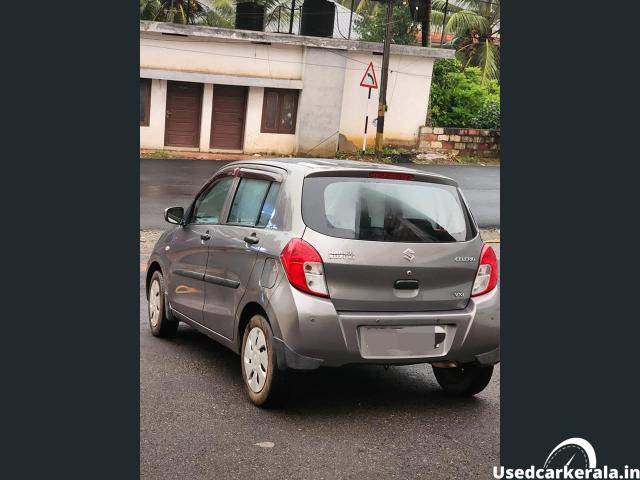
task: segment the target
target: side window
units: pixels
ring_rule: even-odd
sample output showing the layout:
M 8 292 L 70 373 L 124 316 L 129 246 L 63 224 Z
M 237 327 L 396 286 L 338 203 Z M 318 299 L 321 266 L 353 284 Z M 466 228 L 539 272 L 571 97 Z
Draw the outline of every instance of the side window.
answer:
M 268 225 L 270 221 L 273 216 L 275 209 L 275 204 L 279 190 L 280 184 L 276 182 L 272 182 L 262 207 L 260 215 L 257 226 L 264 227 Z
M 275 200 L 279 188 L 279 184 L 266 180 L 246 178 L 241 178 L 237 191 L 232 204 L 228 220 L 228 223 L 249 226 L 266 226 L 271 218 L 273 214 Z
M 220 218 L 227 194 L 228 193 L 234 178 L 229 175 L 215 182 L 209 190 L 203 193 L 196 201 L 191 219 L 191 223 L 196 224 L 215 224 L 220 222 Z

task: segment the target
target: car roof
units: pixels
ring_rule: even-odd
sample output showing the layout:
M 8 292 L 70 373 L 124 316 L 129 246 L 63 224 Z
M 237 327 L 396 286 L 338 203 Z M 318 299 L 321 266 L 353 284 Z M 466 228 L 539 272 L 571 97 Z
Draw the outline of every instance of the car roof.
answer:
M 438 174 L 419 170 L 402 166 L 378 163 L 349 160 L 314 158 L 275 158 L 271 159 L 249 160 L 232 162 L 225 167 L 238 166 L 255 166 L 260 165 L 281 168 L 287 171 L 296 171 L 302 175 L 306 175 L 312 172 L 337 171 L 343 171 L 347 170 L 354 171 L 372 171 L 409 172 L 420 176 L 425 179 L 431 178 L 437 182 L 449 184 L 457 187 L 458 185 L 456 181 L 448 177 Z

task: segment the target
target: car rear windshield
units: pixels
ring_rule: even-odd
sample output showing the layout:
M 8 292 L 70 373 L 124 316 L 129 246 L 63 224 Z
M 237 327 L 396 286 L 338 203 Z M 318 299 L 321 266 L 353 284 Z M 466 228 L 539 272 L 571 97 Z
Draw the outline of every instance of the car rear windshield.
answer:
M 302 213 L 305 224 L 316 231 L 329 236 L 347 239 L 392 242 L 430 243 L 467 241 L 475 236 L 475 231 L 457 188 L 453 186 L 422 181 L 351 177 L 314 177 L 305 178 L 303 188 Z

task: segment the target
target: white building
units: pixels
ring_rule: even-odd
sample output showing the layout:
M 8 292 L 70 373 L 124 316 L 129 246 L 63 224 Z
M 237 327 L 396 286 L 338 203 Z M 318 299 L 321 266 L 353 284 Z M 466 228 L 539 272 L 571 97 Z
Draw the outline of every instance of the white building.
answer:
M 255 153 L 330 155 L 337 151 L 362 148 L 366 114 L 369 119 L 367 145 L 374 145 L 378 90 L 373 89 L 368 100 L 369 89 L 359 86 L 369 62 L 373 62 L 378 81 L 380 74 L 382 44 L 357 41 L 140 21 L 140 148 Z M 453 51 L 409 46 L 392 45 L 385 125 L 385 144 L 417 145 L 419 128 L 425 120 L 434 57 L 453 58 Z

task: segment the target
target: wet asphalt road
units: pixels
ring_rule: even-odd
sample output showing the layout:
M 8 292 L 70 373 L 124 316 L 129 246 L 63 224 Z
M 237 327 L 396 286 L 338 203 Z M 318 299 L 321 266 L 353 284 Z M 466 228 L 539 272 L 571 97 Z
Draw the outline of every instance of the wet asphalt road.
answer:
M 143 273 L 140 273 L 140 466 L 142 479 L 377 479 L 490 479 L 493 466 L 499 463 L 500 367 L 496 367 L 491 383 L 483 392 L 471 399 L 453 399 L 442 394 L 429 367 L 424 365 L 385 368 L 378 366 L 353 366 L 288 375 L 292 393 L 286 408 L 270 411 L 255 408 L 246 400 L 242 382 L 239 356 L 182 323 L 176 337 L 168 340 L 152 337 L 148 328 Z M 272 449 L 254 445 L 261 442 L 274 442 Z
M 182 206 L 187 207 L 201 186 L 220 168 L 230 162 L 222 161 L 205 161 L 170 159 L 165 160 L 144 159 L 140 161 L 140 229 L 166 229 L 166 224 L 162 217 L 164 209 L 169 206 Z M 500 168 L 465 165 L 456 166 L 442 165 L 408 165 L 418 169 L 437 173 L 451 177 L 460 184 L 480 228 L 500 227 Z

